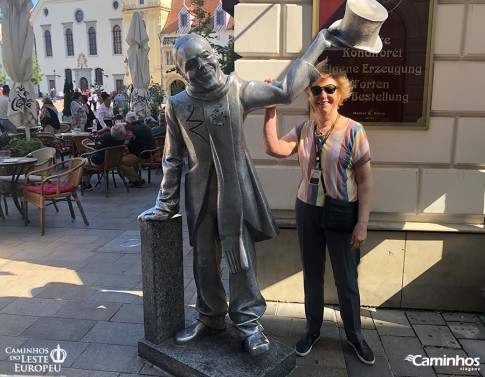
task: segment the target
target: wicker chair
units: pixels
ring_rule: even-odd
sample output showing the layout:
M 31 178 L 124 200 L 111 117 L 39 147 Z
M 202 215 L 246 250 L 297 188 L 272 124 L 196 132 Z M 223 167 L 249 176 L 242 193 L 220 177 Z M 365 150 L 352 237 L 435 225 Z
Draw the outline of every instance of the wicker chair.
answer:
M 148 170 L 148 182 L 151 183 L 151 171 L 153 168 L 158 169 L 162 167 L 162 158 L 164 147 L 162 146 L 151 150 L 146 150 L 141 152 L 139 158 L 139 163 L 138 167 L 139 175 L 139 179 L 141 182 L 141 175 L 142 169 L 147 168 Z
M 41 235 L 45 235 L 45 216 L 46 200 L 50 200 L 54 203 L 64 200 L 68 203 L 71 216 L 75 220 L 74 208 L 73 210 L 72 199 L 76 202 L 85 224 L 89 226 L 89 223 L 77 194 L 78 187 L 81 181 L 84 165 L 84 158 L 73 158 L 68 161 L 68 170 L 59 174 L 51 175 L 51 171 L 64 163 L 61 162 L 46 168 L 32 171 L 26 175 L 26 184 L 24 188 L 24 217 L 25 225 L 29 224 L 28 213 L 28 202 L 40 208 L 40 225 Z M 41 182 L 33 182 L 29 179 L 31 175 L 42 176 Z
M 73 135 L 75 136 L 71 136 L 71 138 L 73 145 L 73 153 L 77 156 L 81 156 L 84 154 L 92 152 L 95 149 L 87 147 L 83 142 L 85 140 L 91 142 L 91 140 L 85 136 L 81 135 Z
M 61 158 L 61 161 L 64 161 L 64 155 L 72 155 L 73 152 L 72 143 L 71 141 L 62 139 L 57 137 L 52 133 L 46 132 L 37 132 L 36 137 L 47 147 L 52 147 L 56 149 L 56 155 Z
M 60 133 L 65 133 L 70 131 L 71 130 L 71 126 L 70 123 L 62 122 L 60 124 Z
M 158 136 L 154 138 L 156 143 L 156 146 L 159 147 L 163 147 L 165 144 L 165 136 Z
M 113 182 L 116 189 L 115 172 L 119 175 L 123 182 L 127 191 L 130 192 L 125 177 L 120 173 L 119 169 L 124 151 L 125 147 L 124 145 L 120 145 L 99 149 L 85 154 L 82 156 L 88 159 L 88 163 L 85 167 L 84 173 L 92 173 L 98 175 L 98 180 L 95 186 L 96 188 L 101 181 L 102 177 L 104 180 L 105 196 L 109 197 L 109 173 L 112 172 Z M 102 165 L 97 165 L 92 163 L 92 158 L 95 153 L 99 153 L 104 151 L 104 161 Z

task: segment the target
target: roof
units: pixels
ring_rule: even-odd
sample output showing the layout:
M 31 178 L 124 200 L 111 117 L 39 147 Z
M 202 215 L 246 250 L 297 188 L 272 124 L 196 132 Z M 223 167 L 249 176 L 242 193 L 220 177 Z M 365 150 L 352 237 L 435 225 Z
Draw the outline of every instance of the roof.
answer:
M 190 10 L 194 8 L 190 3 L 190 0 L 173 0 L 171 8 L 166 22 L 161 32 L 163 34 L 174 34 L 178 33 L 178 16 L 181 9 L 185 6 Z M 206 0 L 202 8 L 206 13 L 210 13 L 214 17 L 214 11 L 219 4 L 221 4 L 221 0 Z M 233 17 L 226 13 L 226 15 L 229 19 L 226 29 L 234 29 L 234 21 Z M 211 24 L 211 28 L 214 29 L 213 21 Z

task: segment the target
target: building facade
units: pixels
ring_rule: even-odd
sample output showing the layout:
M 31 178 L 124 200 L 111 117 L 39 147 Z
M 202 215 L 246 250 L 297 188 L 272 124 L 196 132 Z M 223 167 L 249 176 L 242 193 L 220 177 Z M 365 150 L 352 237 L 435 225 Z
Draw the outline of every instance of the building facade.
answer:
M 124 37 L 126 33 L 123 18 L 123 10 L 124 4 L 122 0 L 40 0 L 33 10 L 31 18 L 33 23 L 38 60 L 42 72 L 45 76 L 39 87 L 40 92 L 44 94 L 49 93 L 53 87 L 58 91 L 63 89 L 65 80 L 71 80 L 74 87 L 83 90 L 89 89 L 96 84 L 108 91 L 121 89 L 126 82 L 127 72 L 127 66 L 125 59 L 127 46 Z
M 421 2 L 432 5 L 434 14 L 430 52 L 433 63 L 433 71 L 430 83 L 429 120 L 427 126 L 419 129 L 414 128 L 365 126 L 371 147 L 373 174 L 375 184 L 369 238 L 362 252 L 359 275 L 363 305 L 484 311 L 485 307 L 482 290 L 485 286 L 485 275 L 482 267 L 485 263 L 484 203 L 485 193 L 485 104 L 482 91 L 485 86 L 485 23 L 485 4 L 481 1 L 458 0 L 451 2 L 444 0 L 430 0 Z M 265 298 L 286 301 L 303 301 L 302 275 L 299 268 L 300 262 L 293 211 L 300 171 L 296 158 L 276 159 L 265 154 L 262 139 L 263 112 L 255 112 L 246 118 L 245 137 L 269 203 L 283 228 L 282 235 L 274 240 L 258 245 L 258 274 Z M 236 73 L 246 79 L 261 80 L 278 77 L 311 43 L 315 2 L 311 0 L 276 1 L 268 0 L 263 3 L 255 1 L 244 1 L 235 6 L 235 51 L 243 57 L 236 62 Z M 310 116 L 306 96 L 302 95 L 292 105 L 281 107 L 278 112 L 279 136 Z M 326 269 L 326 302 L 337 302 L 333 286 L 331 270 Z

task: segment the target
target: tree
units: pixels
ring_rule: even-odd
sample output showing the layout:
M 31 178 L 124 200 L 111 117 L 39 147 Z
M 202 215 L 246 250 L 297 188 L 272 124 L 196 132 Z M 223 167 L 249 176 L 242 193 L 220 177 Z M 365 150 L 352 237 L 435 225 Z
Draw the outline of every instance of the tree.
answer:
M 68 116 L 72 116 L 70 106 L 72 101 L 72 97 L 74 93 L 73 82 L 66 79 L 64 85 L 64 100 L 63 115 Z
M 6 77 L 4 73 L 3 66 L 4 65 L 0 64 L 0 84 L 5 84 L 6 82 Z
M 37 85 L 43 80 L 44 76 L 41 71 L 40 65 L 38 63 L 36 51 L 35 47 L 33 50 L 32 59 L 32 84 Z

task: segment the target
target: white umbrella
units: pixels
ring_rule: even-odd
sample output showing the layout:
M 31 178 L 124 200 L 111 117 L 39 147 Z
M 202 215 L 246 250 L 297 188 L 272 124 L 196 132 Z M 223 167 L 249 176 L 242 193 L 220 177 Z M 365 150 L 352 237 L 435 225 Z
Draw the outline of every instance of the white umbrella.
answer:
M 8 119 L 17 126 L 24 126 L 27 138 L 30 138 L 30 128 L 37 127 L 37 111 L 35 101 L 31 96 L 34 92 L 34 87 L 32 83 L 32 56 L 34 41 L 34 35 L 32 26 L 30 22 L 30 10 L 33 8 L 31 0 L 2 0 L 1 4 L 3 16 L 2 28 L 3 42 L 3 61 L 5 69 L 7 73 L 13 81 L 13 86 L 10 91 L 10 105 L 8 111 Z
M 148 54 L 150 49 L 148 46 L 148 36 L 145 25 L 138 11 L 134 12 L 126 40 L 129 46 L 128 51 L 128 62 L 132 78 L 133 88 L 131 96 L 131 106 L 138 116 L 146 117 L 148 108 L 147 97 L 148 91 L 147 91 L 150 81 L 150 75 Z

